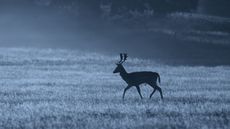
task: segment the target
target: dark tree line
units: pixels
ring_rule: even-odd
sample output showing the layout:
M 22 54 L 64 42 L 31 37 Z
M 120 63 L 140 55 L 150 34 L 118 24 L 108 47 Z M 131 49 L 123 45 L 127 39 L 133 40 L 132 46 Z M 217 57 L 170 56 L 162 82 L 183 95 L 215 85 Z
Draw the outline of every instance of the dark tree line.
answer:
M 213 15 L 226 16 L 230 16 L 229 10 L 230 11 L 229 5 L 230 7 L 230 1 L 228 0 L 0 0 L 0 11 L 2 7 L 13 6 L 20 6 L 24 7 L 28 6 L 33 7 L 38 5 L 41 6 L 45 6 L 48 8 L 52 8 L 65 9 L 69 11 L 76 12 L 80 15 L 83 16 L 93 16 L 97 17 L 101 15 L 103 11 L 101 7 L 105 5 L 105 6 L 108 5 L 109 9 L 111 15 L 122 14 L 131 11 L 136 11 L 142 13 L 146 10 L 152 10 L 155 12 L 153 13 L 161 14 L 165 14 L 173 12 L 190 12 L 197 11 L 197 10 L 203 13 L 205 13 Z
M 141 13 L 149 9 L 153 10 L 155 13 L 166 14 L 164 13 L 169 13 L 177 11 L 185 11 L 190 12 L 196 10 L 198 4 L 198 0 L 47 0 L 50 1 L 50 6 L 53 7 L 57 7 L 61 6 L 64 7 L 68 6 L 73 9 L 78 9 L 80 15 L 94 15 L 99 16 L 102 12 L 101 6 L 105 5 L 109 5 L 110 6 L 110 10 L 112 15 L 118 14 L 125 13 L 129 11 L 136 11 Z M 45 2 L 45 0 L 34 0 L 40 2 Z
M 106 4 L 111 6 L 111 13 L 113 14 L 117 14 L 124 13 L 130 11 L 136 11 L 141 13 L 148 9 L 150 9 L 154 11 L 156 13 L 160 13 L 164 14 L 165 13 L 169 13 L 177 11 L 185 11 L 190 12 L 196 10 L 198 4 L 198 0 L 78 0 L 78 1 L 80 8 L 81 8 L 86 11 L 91 11 L 94 13 L 101 13 L 100 7 L 104 4 L 105 6 Z
M 142 12 L 147 9 L 151 9 L 155 11 L 153 12 L 160 13 L 168 13 L 176 11 L 192 11 L 196 9 L 198 2 L 198 0 L 161 0 L 112 0 L 112 11 L 115 13 L 119 12 L 122 8 L 127 10 L 124 11 L 132 10 L 136 10 L 140 12 Z

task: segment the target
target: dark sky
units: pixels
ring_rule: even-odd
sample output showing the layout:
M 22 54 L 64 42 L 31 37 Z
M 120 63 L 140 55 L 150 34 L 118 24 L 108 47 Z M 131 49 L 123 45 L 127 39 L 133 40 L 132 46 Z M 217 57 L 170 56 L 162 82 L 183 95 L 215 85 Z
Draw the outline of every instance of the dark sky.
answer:
M 228 0 L 176 0 L 85 0 L 0 0 L 0 47 L 30 47 L 78 49 L 92 51 L 97 51 L 111 54 L 123 52 L 128 52 L 131 57 L 139 57 L 155 59 L 169 64 L 190 65 L 230 65 L 230 1 Z

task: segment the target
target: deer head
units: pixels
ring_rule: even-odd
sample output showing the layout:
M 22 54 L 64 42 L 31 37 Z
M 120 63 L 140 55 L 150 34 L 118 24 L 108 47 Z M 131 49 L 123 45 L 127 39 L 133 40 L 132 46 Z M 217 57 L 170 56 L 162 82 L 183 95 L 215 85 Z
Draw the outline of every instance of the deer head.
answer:
M 120 73 L 124 71 L 125 71 L 125 70 L 122 64 L 126 61 L 128 56 L 127 55 L 126 53 L 121 53 L 120 56 L 120 61 L 117 63 L 116 64 L 117 66 L 113 72 L 114 73 Z

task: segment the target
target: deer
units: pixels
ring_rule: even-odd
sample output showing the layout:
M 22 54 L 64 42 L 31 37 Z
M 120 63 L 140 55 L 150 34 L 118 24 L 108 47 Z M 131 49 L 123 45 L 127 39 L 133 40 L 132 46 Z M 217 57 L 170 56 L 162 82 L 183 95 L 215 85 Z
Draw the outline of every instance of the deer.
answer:
M 159 91 L 162 101 L 163 99 L 162 89 L 157 85 L 157 79 L 160 85 L 160 75 L 156 72 L 146 71 L 134 72 L 128 73 L 123 66 L 123 64 L 127 59 L 128 55 L 125 53 L 121 53 L 120 56 L 120 61 L 117 63 L 115 64 L 117 65 L 114 71 L 113 70 L 114 75 L 115 73 L 119 73 L 122 79 L 127 83 L 127 87 L 124 89 L 122 98 L 124 101 L 126 91 L 132 87 L 136 87 L 137 90 L 141 99 L 143 99 L 140 88 L 141 83 L 142 84 L 147 84 L 153 88 L 153 90 L 149 97 L 150 100 L 152 96 L 155 92 L 157 90 Z

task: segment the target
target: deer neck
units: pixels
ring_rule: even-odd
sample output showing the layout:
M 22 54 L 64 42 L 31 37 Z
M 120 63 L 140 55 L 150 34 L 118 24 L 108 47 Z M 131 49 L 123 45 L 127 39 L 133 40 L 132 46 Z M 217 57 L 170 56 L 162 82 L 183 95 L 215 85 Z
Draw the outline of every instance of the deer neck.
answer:
M 120 76 L 124 79 L 122 80 L 126 80 L 128 74 L 124 67 L 123 66 L 123 70 L 120 72 Z

